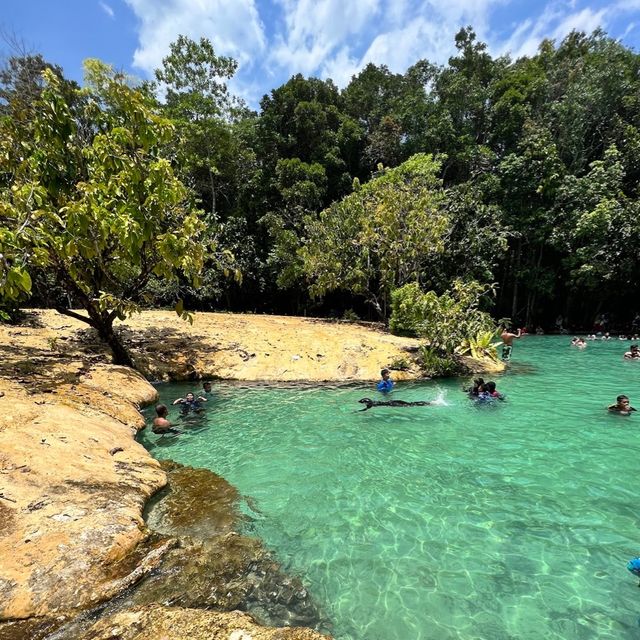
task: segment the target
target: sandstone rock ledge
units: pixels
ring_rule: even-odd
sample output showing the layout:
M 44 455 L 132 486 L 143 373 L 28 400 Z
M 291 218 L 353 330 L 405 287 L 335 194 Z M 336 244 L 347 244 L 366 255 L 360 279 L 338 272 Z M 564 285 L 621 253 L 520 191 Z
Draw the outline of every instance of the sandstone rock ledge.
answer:
M 222 613 L 196 609 L 184 609 L 152 605 L 127 610 L 100 621 L 85 633 L 79 640 L 192 640 L 200 638 L 210 640 L 320 640 L 326 637 L 308 629 L 298 628 L 268 628 L 257 626 L 249 616 L 238 611 Z
M 137 567 L 130 566 L 128 556 L 146 536 L 142 513 L 146 500 L 167 482 L 161 467 L 132 436 L 145 424 L 135 405 L 153 402 L 157 392 L 138 374 L 128 369 L 106 365 L 96 365 L 89 370 L 83 362 L 67 362 L 46 380 L 42 371 L 37 381 L 32 377 L 6 379 L 6 367 L 12 366 L 5 359 L 0 383 L 0 511 L 0 620 L 65 619 L 75 612 L 110 598 L 137 580 L 156 563 L 158 554 L 141 560 Z

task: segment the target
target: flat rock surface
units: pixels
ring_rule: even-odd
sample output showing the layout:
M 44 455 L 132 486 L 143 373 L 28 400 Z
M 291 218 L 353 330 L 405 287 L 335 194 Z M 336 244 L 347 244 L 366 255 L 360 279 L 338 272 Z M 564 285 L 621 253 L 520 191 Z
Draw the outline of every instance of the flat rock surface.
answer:
M 121 612 L 98 622 L 77 640 L 311 640 L 325 640 L 329 637 L 308 629 L 300 628 L 267 628 L 258 626 L 248 615 L 237 611 L 226 613 L 222 613 L 203 610 L 168 607 L 150 605 Z
M 195 313 L 193 325 L 180 319 L 174 312 L 154 310 L 135 315 L 116 326 L 124 342 L 130 349 L 137 366 L 151 380 L 187 379 L 204 377 L 252 381 L 331 381 L 340 382 L 378 380 L 381 367 L 404 363 L 409 369 L 393 371 L 396 380 L 417 378 L 423 375 L 412 359 L 419 343 L 416 339 L 394 336 L 377 326 L 309 318 L 243 314 Z M 110 352 L 82 322 L 62 316 L 51 310 L 32 311 L 32 317 L 39 328 L 16 330 L 30 333 L 30 341 L 38 341 L 50 355 L 57 352 L 81 354 L 105 358 Z
M 0 619 L 62 614 L 106 599 L 123 587 L 129 569 L 118 570 L 118 564 L 145 536 L 142 512 L 146 500 L 165 483 L 165 475 L 158 464 L 133 438 L 134 432 L 145 424 L 129 397 L 148 402 L 155 398 L 155 390 L 141 377 L 128 370 L 96 364 L 95 373 L 111 391 L 107 397 L 95 385 L 82 382 L 83 373 L 75 384 L 62 383 L 43 393 L 27 384 L 0 379 L 0 454 Z

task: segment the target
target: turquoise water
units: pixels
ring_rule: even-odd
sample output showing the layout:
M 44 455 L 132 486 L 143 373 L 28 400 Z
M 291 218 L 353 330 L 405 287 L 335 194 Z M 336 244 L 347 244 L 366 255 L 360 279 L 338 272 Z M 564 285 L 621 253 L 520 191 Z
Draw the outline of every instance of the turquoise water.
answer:
M 531 337 L 516 342 L 511 370 L 496 381 L 509 400 L 494 406 L 474 406 L 460 390 L 463 380 L 398 385 L 392 397 L 407 400 L 442 399 L 442 406 L 403 408 L 380 407 L 359 413 L 359 397 L 380 397 L 369 387 L 282 388 L 217 384 L 203 424 L 187 426 L 185 435 L 161 440 L 148 430 L 142 439 L 156 457 L 209 468 L 224 476 L 252 501 L 252 533 L 260 536 L 290 571 L 300 573 L 334 625 L 332 633 L 341 640 L 394 640 L 619 639 L 639 637 L 640 588 L 625 566 L 628 559 L 640 553 L 638 474 L 640 412 L 628 418 L 607 414 L 604 408 L 623 392 L 640 407 L 640 362 L 622 361 L 627 342 L 590 343 L 585 352 L 569 347 L 570 337 Z M 183 385 L 161 386 L 162 400 L 169 401 L 190 389 Z M 171 420 L 180 425 L 179 413 L 172 410 Z

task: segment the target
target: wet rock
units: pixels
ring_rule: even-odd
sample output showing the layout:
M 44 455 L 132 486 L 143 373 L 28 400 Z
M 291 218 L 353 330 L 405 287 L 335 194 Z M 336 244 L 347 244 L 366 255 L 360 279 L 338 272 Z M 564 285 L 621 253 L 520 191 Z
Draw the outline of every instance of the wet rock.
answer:
M 167 474 L 168 482 L 166 488 L 154 496 L 145 509 L 145 519 L 149 528 L 158 533 L 170 536 L 180 537 L 189 536 L 200 539 L 212 538 L 238 529 L 243 518 L 238 509 L 240 497 L 238 491 L 223 478 L 206 469 L 197 469 L 177 464 L 170 461 L 163 461 L 160 466 Z
M 247 615 L 237 611 L 226 613 L 152 605 L 125 610 L 98 622 L 76 640 L 160 640 L 165 638 L 173 640 L 327 640 L 330 638 L 308 629 L 292 628 L 268 628 L 260 627 Z
M 191 608 L 239 609 L 249 611 L 263 624 L 319 627 L 324 623 L 319 609 L 298 577 L 288 575 L 258 539 L 237 533 L 247 519 L 238 512 L 239 495 L 236 489 L 219 476 L 205 469 L 194 469 L 169 462 L 162 462 L 163 469 L 167 474 L 168 484 L 147 510 L 147 525 L 156 533 L 180 538 L 180 546 L 166 554 L 158 571 L 143 582 L 126 600 L 133 606 L 157 602 Z

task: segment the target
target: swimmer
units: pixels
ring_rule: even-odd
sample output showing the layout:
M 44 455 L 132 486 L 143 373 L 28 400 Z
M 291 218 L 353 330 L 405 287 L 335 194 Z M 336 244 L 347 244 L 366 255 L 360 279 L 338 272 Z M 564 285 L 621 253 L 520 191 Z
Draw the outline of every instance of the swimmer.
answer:
M 213 396 L 214 394 L 213 389 L 212 391 L 212 386 L 211 382 L 207 381 L 206 380 L 203 384 L 202 394 L 205 396 Z
M 503 342 L 502 353 L 502 361 L 508 362 L 511 358 L 513 347 L 513 340 L 521 338 L 522 332 L 519 328 L 517 334 L 511 333 L 506 326 L 504 326 L 500 336 Z
M 627 565 L 627 569 L 634 575 L 640 577 L 640 557 L 635 557 L 629 561 Z M 640 582 L 638 586 L 640 587 Z
M 377 386 L 377 390 L 383 393 L 388 393 L 392 391 L 394 384 L 390 377 L 390 371 L 386 368 L 382 368 L 381 373 L 382 379 L 378 382 Z
M 474 379 L 474 383 L 472 387 L 464 390 L 470 397 L 474 397 L 478 396 L 481 391 L 483 390 L 484 382 L 483 378 Z
M 152 429 L 153 433 L 163 435 L 167 433 L 179 434 L 181 432 L 173 428 L 170 422 L 167 418 L 168 412 L 166 405 L 162 404 L 158 404 L 155 409 L 157 414 L 153 421 Z
M 630 406 L 629 398 L 625 395 L 619 395 L 616 399 L 616 404 L 608 406 L 608 411 L 612 413 L 616 413 L 619 415 L 629 416 L 633 412 L 637 410 Z
M 584 349 L 587 347 L 587 343 L 586 342 L 583 338 L 579 338 L 575 344 L 576 347 L 580 349 Z
M 375 401 L 368 398 L 361 398 L 358 402 L 366 405 L 366 407 L 360 411 L 365 411 L 373 407 L 380 406 L 402 407 L 417 406 L 430 406 L 432 403 L 428 401 L 413 401 L 411 402 L 399 400 L 383 401 Z
M 579 338 L 574 336 L 571 341 L 571 346 L 576 346 L 579 340 Z
M 485 389 L 489 396 L 489 397 L 503 401 L 505 400 L 505 396 L 501 393 L 497 391 L 496 387 L 496 383 L 492 381 L 486 382 Z
M 183 406 L 183 410 L 187 412 L 191 410 L 196 411 L 200 409 L 200 402 L 207 402 L 207 397 L 200 396 L 196 399 L 193 393 L 189 392 L 184 398 L 179 398 L 174 401 L 173 405 L 179 404 Z
M 634 344 L 630 346 L 630 350 L 626 352 L 625 353 L 623 357 L 625 359 L 640 359 L 640 349 L 637 344 Z

